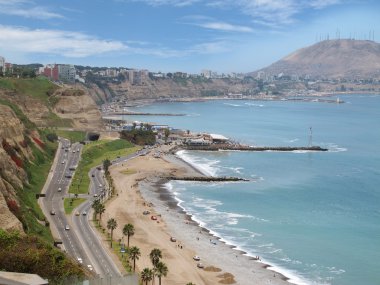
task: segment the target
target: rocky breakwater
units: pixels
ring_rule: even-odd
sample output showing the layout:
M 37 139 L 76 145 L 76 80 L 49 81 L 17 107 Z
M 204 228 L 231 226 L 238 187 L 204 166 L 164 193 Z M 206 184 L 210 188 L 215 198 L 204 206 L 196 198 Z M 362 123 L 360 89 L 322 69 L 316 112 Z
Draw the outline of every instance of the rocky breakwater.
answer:
M 0 104 L 0 189 L 0 228 L 8 230 L 17 230 L 22 232 L 23 230 L 22 224 L 16 216 L 17 216 L 20 206 L 17 194 L 17 189 L 22 189 L 24 184 L 28 182 L 27 174 L 23 168 L 24 161 L 29 160 L 32 156 L 32 152 L 28 144 L 32 143 L 29 137 L 25 138 L 25 133 L 28 132 L 23 124 L 14 113 L 10 107 Z
M 165 177 L 161 177 L 162 179 L 171 180 L 190 181 L 205 182 L 245 182 L 249 181 L 248 179 L 236 177 L 223 177 L 205 176 L 167 176 Z
M 181 148 L 189 150 L 217 151 L 223 150 L 228 151 L 228 150 L 235 151 L 328 151 L 328 148 L 323 148 L 319 146 L 294 146 L 296 147 L 288 146 L 250 146 L 242 145 L 222 144 L 214 144 L 210 145 L 187 145 L 181 146 Z

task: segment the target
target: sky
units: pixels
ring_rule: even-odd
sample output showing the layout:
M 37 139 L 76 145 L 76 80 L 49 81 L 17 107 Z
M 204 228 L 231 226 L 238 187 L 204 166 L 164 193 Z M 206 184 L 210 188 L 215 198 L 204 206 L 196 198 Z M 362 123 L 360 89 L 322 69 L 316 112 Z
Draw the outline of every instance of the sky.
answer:
M 269 65 L 296 50 L 313 44 L 323 39 L 346 38 L 380 40 L 380 0 L 374 0 L 64 0 L 0 0 L 0 56 L 5 57 L 8 62 L 19 64 L 36 63 L 61 63 L 81 65 L 146 69 L 151 71 L 200 73 L 204 68 L 221 73 L 240 72 L 251 72 Z

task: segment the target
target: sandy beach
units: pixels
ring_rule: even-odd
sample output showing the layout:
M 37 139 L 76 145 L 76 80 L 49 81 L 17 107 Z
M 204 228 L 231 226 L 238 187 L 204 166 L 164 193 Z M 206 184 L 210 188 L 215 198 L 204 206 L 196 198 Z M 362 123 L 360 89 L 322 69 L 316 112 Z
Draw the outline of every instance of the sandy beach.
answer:
M 162 284 L 186 284 L 190 282 L 198 285 L 205 284 L 290 284 L 285 277 L 278 273 L 267 269 L 267 265 L 250 257 L 228 245 L 220 241 L 206 230 L 202 228 L 179 208 L 171 193 L 162 185 L 163 181 L 162 176 L 192 176 L 201 175 L 195 169 L 174 155 L 167 153 L 169 147 L 165 146 L 159 150 L 163 153 L 159 159 L 150 154 L 135 158 L 125 163 L 112 166 L 110 170 L 118 194 L 112 200 L 107 203 L 103 221 L 104 226 L 108 218 L 115 218 L 119 226 L 114 232 L 115 241 L 122 237 L 122 227 L 129 222 L 135 226 L 135 234 L 130 240 L 130 245 L 139 247 L 141 251 L 141 258 L 136 262 L 137 272 L 146 267 L 153 268 L 148 255 L 153 248 L 161 249 L 163 256 L 162 261 L 168 266 L 169 272 L 167 276 L 162 278 Z M 201 259 L 204 269 L 197 268 L 197 261 L 193 260 L 193 255 L 198 255 Z M 144 210 L 149 210 L 151 214 L 143 215 Z M 170 237 L 175 237 L 177 241 L 171 242 Z M 152 215 L 156 216 L 157 220 L 150 219 Z

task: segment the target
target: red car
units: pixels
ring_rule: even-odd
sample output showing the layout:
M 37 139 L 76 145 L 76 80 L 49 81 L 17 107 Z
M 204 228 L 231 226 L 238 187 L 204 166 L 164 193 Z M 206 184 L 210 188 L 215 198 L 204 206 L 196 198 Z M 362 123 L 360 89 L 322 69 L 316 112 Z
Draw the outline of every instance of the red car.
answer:
M 157 220 L 157 217 L 155 216 L 151 216 L 151 220 Z

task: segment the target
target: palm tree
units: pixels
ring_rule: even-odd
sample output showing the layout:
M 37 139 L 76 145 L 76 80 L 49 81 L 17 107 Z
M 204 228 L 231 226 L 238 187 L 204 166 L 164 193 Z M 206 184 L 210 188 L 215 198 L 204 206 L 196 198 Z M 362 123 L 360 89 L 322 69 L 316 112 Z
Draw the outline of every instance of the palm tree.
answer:
M 92 208 L 94 209 L 95 215 L 95 220 L 96 220 L 99 208 L 100 202 L 99 200 L 95 200 L 92 204 Z
M 141 255 L 140 249 L 138 247 L 134 246 L 129 249 L 129 259 L 132 259 L 133 261 L 133 270 L 135 273 L 135 266 L 136 260 L 138 260 Z
M 134 234 L 134 230 L 135 230 L 133 225 L 131 224 L 126 224 L 123 229 L 123 235 L 127 236 L 127 246 L 129 249 L 129 244 L 130 236 L 133 236 Z
M 117 223 L 115 219 L 113 218 L 112 218 L 108 220 L 107 223 L 107 227 L 111 232 L 111 249 L 112 247 L 113 231 L 115 228 L 116 230 L 117 224 Z
M 156 267 L 156 266 L 160 260 L 161 257 L 162 259 L 162 254 L 160 249 L 154 248 L 150 253 L 150 259 L 154 267 Z
M 160 261 L 155 265 L 155 272 L 156 276 L 159 278 L 159 285 L 161 285 L 161 277 L 166 276 L 167 276 L 168 272 L 168 268 L 165 263 L 164 263 Z
M 144 268 L 141 273 L 141 278 L 144 283 L 144 280 L 146 285 L 147 285 L 149 281 L 151 281 L 153 278 L 153 272 L 152 270 L 148 268 Z
M 185 285 L 197 285 L 191 282 L 190 282 Z
M 101 221 L 101 217 L 104 212 L 105 212 L 105 208 L 104 204 L 100 203 L 99 204 L 97 208 L 98 211 L 97 211 L 99 215 L 99 221 Z

